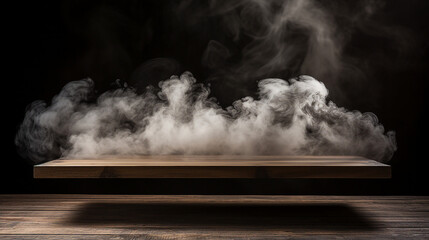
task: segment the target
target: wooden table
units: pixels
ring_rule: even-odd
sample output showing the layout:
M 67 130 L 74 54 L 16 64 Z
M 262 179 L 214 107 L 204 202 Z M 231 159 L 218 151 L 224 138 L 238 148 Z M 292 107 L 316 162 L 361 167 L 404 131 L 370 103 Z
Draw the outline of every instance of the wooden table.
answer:
M 236 155 L 232 156 L 218 155 L 191 156 L 175 155 L 161 155 L 157 156 L 106 156 L 94 159 L 60 159 L 34 166 L 34 178 L 41 178 L 391 178 L 391 166 L 357 156 L 248 156 Z

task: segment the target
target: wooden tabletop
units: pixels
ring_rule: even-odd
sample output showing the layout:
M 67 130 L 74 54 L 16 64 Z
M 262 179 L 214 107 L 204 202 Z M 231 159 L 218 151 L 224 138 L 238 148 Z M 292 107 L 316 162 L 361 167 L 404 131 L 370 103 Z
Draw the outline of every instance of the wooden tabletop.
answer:
M 99 158 L 65 159 L 59 159 L 34 166 L 34 178 L 40 178 L 391 178 L 390 166 L 376 161 L 356 156 L 274 156 L 210 155 L 193 156 L 177 155 L 160 155 L 156 156 L 104 156 Z

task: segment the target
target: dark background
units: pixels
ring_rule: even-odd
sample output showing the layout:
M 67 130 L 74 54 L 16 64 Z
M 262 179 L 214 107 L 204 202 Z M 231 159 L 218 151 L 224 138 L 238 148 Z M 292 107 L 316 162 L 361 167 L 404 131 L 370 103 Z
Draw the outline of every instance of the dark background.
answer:
M 331 91 L 331 100 L 349 109 L 374 112 L 386 129 L 396 131 L 398 149 L 391 161 L 393 176 L 390 180 L 301 180 L 165 179 L 36 180 L 32 178 L 32 166 L 18 155 L 14 143 L 14 136 L 24 115 L 26 106 L 36 99 L 48 101 L 69 81 L 90 77 L 95 81 L 97 90 L 101 92 L 113 88 L 112 83 L 118 78 L 140 89 L 186 70 L 190 70 L 199 81 L 211 84 L 212 92 L 223 106 L 228 106 L 232 101 L 255 93 L 257 79 L 232 83 L 213 78 L 213 72 L 201 63 L 201 57 L 208 42 L 212 39 L 222 40 L 222 31 L 216 19 L 200 23 L 204 28 L 187 28 L 176 19 L 167 17 L 175 10 L 170 1 L 56 1 L 52 3 L 26 2 L 21 1 L 5 8 L 3 34 L 4 45 L 3 58 L 4 76 L 3 96 L 6 108 L 3 112 L 3 155 L 0 166 L 1 176 L 0 193 L 119 193 L 142 194 L 377 194 L 429 194 L 427 123 L 428 104 L 426 100 L 429 62 L 427 13 L 429 9 L 427 1 L 387 1 L 373 18 L 388 31 L 376 34 L 361 27 L 352 28 L 344 51 L 361 74 L 348 76 L 343 74 L 338 82 L 314 76 L 324 82 Z M 137 69 L 154 58 L 163 58 L 159 71 L 149 71 L 149 75 L 139 76 Z M 299 70 L 293 69 L 287 72 L 271 73 L 270 77 L 288 78 L 299 75 Z M 335 6 L 343 1 L 319 1 L 330 6 Z M 340 81 L 342 77 L 354 81 Z

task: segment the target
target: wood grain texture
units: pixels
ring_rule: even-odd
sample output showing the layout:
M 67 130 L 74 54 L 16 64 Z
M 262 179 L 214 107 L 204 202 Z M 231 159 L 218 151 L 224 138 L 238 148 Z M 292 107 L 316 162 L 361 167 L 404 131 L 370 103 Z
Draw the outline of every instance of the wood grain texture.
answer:
M 234 156 L 216 155 L 193 156 L 173 155 L 163 155 L 159 156 L 105 156 L 95 159 L 60 159 L 34 166 L 34 178 L 41 178 L 391 178 L 390 166 L 358 156 L 246 156 L 238 155 Z
M 136 195 L 0 195 L 0 239 L 402 239 L 427 239 L 429 235 L 429 197 L 419 196 L 251 196 L 223 196 L 177 195 L 173 196 L 153 195 L 142 196 Z

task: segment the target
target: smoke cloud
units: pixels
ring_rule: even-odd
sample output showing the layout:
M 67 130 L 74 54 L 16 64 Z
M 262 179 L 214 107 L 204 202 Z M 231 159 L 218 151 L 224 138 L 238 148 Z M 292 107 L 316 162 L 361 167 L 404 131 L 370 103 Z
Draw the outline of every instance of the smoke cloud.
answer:
M 181 1 L 177 15 L 182 22 L 191 29 L 197 29 L 204 33 L 205 25 L 212 22 L 221 29 L 221 34 L 208 42 L 202 57 L 202 64 L 210 73 L 208 80 L 219 84 L 219 89 L 234 88 L 236 98 L 252 94 L 252 82 L 269 77 L 278 77 L 287 79 L 300 75 L 310 75 L 323 81 L 337 92 L 340 92 L 337 80 L 348 81 L 355 75 L 360 74 L 357 69 L 349 65 L 343 55 L 343 48 L 350 30 L 350 25 L 355 25 L 355 19 L 359 17 L 359 22 L 365 22 L 375 11 L 377 4 L 373 1 L 368 1 L 349 12 L 347 17 L 341 16 L 349 25 L 343 24 L 340 29 L 336 17 L 345 11 L 338 6 L 331 6 L 326 2 L 324 7 L 320 1 L 308 0 L 266 0 L 208 1 L 207 6 L 199 1 Z
M 162 45 L 162 54 L 140 65 L 128 79 L 132 87 L 125 86 L 97 95 L 94 90 L 94 81 L 87 79 L 68 83 L 49 105 L 41 101 L 36 101 L 29 106 L 15 140 L 21 154 L 37 163 L 60 157 L 95 157 L 103 155 L 178 154 L 235 154 L 258 155 L 358 155 L 381 161 L 388 161 L 396 149 L 394 132 L 386 132 L 374 114 L 347 110 L 327 100 L 328 92 L 325 84 L 335 93 L 336 99 L 344 97 L 340 87 L 346 86 L 350 88 L 364 87 L 368 89 L 367 82 L 344 84 L 345 80 L 365 79 L 364 74 L 353 62 L 360 62 L 343 53 L 346 43 L 352 33 L 351 26 L 371 35 L 385 35 L 390 38 L 392 46 L 401 46 L 401 42 L 395 43 L 400 35 L 391 28 L 385 28 L 372 22 L 371 17 L 383 4 L 379 1 L 371 0 L 352 3 L 346 9 L 340 0 L 337 4 L 312 0 L 272 0 L 200 1 L 186 0 L 169 2 L 161 9 L 162 14 L 144 24 L 146 30 L 142 32 L 144 49 L 150 49 L 150 43 Z M 113 63 L 129 62 L 120 38 L 109 29 L 122 29 L 123 24 L 113 25 L 126 17 L 103 5 L 103 9 L 89 13 L 89 35 L 101 32 L 107 34 L 102 37 L 91 37 L 97 53 Z M 204 71 L 201 82 L 210 83 L 223 105 L 211 97 L 209 84 L 198 83 L 188 71 L 177 77 L 183 70 L 195 67 L 196 58 Z M 184 61 L 169 58 L 170 51 L 172 56 L 182 56 Z M 160 80 L 159 87 L 146 87 L 148 83 L 155 84 Z M 98 69 L 113 69 L 108 64 Z M 87 66 L 88 60 L 80 63 Z M 224 108 L 226 102 L 232 106 Z M 76 29 L 85 29 L 84 25 Z
M 93 80 L 87 79 L 68 83 L 49 105 L 39 101 L 32 103 L 16 136 L 16 141 L 21 153 L 36 163 L 58 157 L 95 157 L 103 155 L 180 154 L 235 154 L 258 155 L 358 155 L 381 161 L 389 160 L 395 149 L 395 141 L 393 132 L 384 133 L 384 129 L 374 114 L 347 110 L 325 100 L 329 93 L 324 84 L 308 76 L 301 76 L 287 81 L 280 79 L 265 79 L 258 82 L 258 98 L 247 97 L 236 101 L 229 107 L 224 109 L 217 104 L 215 98 L 209 98 L 210 88 L 198 83 L 191 73 L 185 72 L 180 77 L 174 76 L 159 83 L 159 90 L 150 86 L 143 94 L 137 94 L 135 90 L 126 86 L 118 89 L 106 92 L 93 100 Z

